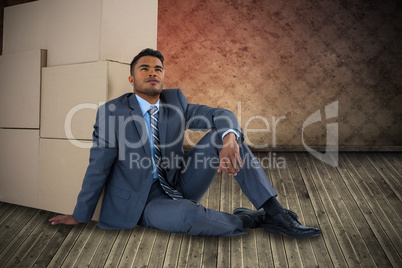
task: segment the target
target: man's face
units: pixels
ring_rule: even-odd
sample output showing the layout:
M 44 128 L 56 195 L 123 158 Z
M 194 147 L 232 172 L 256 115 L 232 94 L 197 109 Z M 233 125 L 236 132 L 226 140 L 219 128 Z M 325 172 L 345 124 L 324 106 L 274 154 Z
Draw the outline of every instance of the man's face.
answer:
M 134 93 L 147 100 L 150 98 L 154 98 L 159 95 L 162 91 L 164 84 L 164 69 L 161 62 L 157 57 L 149 56 L 145 56 L 140 58 L 136 64 L 133 69 L 133 74 L 129 78 L 130 83 L 132 84 L 134 89 Z

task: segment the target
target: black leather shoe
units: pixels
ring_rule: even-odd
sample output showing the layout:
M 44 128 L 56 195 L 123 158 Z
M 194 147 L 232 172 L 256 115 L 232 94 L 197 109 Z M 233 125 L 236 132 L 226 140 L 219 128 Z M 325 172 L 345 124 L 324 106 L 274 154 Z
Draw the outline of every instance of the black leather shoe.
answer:
M 233 214 L 238 216 L 242 219 L 243 223 L 246 226 L 243 228 L 257 228 L 262 227 L 265 217 L 269 217 L 265 212 L 264 210 L 252 210 L 247 208 L 239 207 L 241 208 L 236 208 L 233 212 Z M 298 220 L 298 216 L 295 212 L 285 209 L 284 208 L 285 213 L 289 214 L 290 217 L 297 221 Z
M 280 213 L 274 216 L 265 216 L 262 223 L 262 227 L 266 232 L 283 234 L 295 238 L 299 238 L 312 237 L 317 236 L 321 234 L 321 230 L 319 228 L 311 227 L 306 227 L 302 225 L 292 213 L 287 213 L 285 210 L 285 213 Z
M 268 216 L 264 210 L 257 210 L 257 211 L 246 208 L 238 208 L 233 211 L 233 214 L 239 216 L 245 224 L 245 228 L 257 228 L 262 227 L 266 232 L 283 234 L 295 238 L 299 238 L 312 237 L 317 236 L 321 234 L 321 230 L 317 228 L 313 227 L 305 227 L 298 221 L 298 217 L 296 213 L 292 211 L 285 209 L 283 214 L 281 213 L 274 216 Z
M 297 221 L 298 219 L 298 215 L 294 212 L 290 210 L 286 209 L 284 209 L 285 213 L 289 214 L 289 215 Z

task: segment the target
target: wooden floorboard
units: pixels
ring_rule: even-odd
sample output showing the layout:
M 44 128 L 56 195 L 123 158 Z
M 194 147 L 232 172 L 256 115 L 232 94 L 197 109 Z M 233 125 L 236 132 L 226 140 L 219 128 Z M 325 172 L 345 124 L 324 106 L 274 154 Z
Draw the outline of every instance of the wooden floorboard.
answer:
M 318 224 L 321 229 L 323 234 L 317 238 L 312 243 L 316 250 L 317 251 L 316 256 L 321 256 L 321 262 L 331 266 L 343 267 L 347 267 L 347 263 L 336 235 L 336 231 L 331 220 L 337 219 L 329 212 L 330 208 L 326 207 L 325 201 L 321 200 L 322 192 L 320 195 L 320 185 L 315 185 L 315 180 L 317 180 L 317 175 L 315 170 L 311 163 L 307 160 L 305 155 L 301 154 L 296 154 L 295 157 L 301 172 L 304 183 L 305 183 L 317 217 Z
M 131 237 L 131 233 L 135 230 L 127 229 L 123 229 L 125 230 L 119 230 L 117 236 L 114 241 L 113 245 L 109 253 L 108 254 L 107 259 L 105 265 L 105 267 L 110 267 L 110 268 L 114 267 L 118 267 L 119 264 L 123 256 L 123 252 L 124 252 L 127 245 L 130 237 Z
M 255 156 L 272 162 L 263 170 L 278 192 L 278 199 L 284 206 L 298 213 L 301 222 L 306 225 L 321 227 L 323 234 L 317 237 L 304 239 L 294 239 L 280 235 L 267 233 L 260 229 L 247 230 L 247 235 L 232 237 L 192 237 L 186 234 L 176 234 L 137 226 L 130 230 L 102 230 L 93 222 L 72 226 L 51 226 L 47 220 L 56 214 L 51 212 L 0 202 L 0 267 L 218 267 L 402 267 L 402 152 L 347 152 L 339 154 L 339 164 L 335 167 L 324 163 L 307 153 L 297 152 L 257 152 Z M 200 203 L 206 207 L 231 213 L 237 206 L 253 208 L 251 203 L 242 192 L 235 179 L 222 173 L 217 175 L 210 188 Z M 275 162 L 282 158 L 286 165 L 278 167 Z
M 348 154 L 346 155 L 342 155 L 348 170 L 351 176 L 350 177 L 351 181 L 354 182 L 358 189 L 357 189 L 361 194 L 361 198 L 366 202 L 368 206 L 362 205 L 366 209 L 364 214 L 370 216 L 365 218 L 370 221 L 377 221 L 370 226 L 377 232 L 376 237 L 385 248 L 385 252 L 391 264 L 397 267 L 401 262 L 400 253 L 395 246 L 401 243 L 399 236 L 400 234 L 400 230 L 395 230 L 390 220 L 395 217 L 397 222 L 398 217 L 393 213 L 388 202 L 372 181 L 370 176 L 365 171 L 355 155 Z
M 385 254 L 387 248 L 390 248 L 389 240 L 385 239 L 386 235 L 380 224 L 360 190 L 357 184 L 353 179 L 346 166 L 343 159 L 347 157 L 342 157 L 338 167 L 338 170 L 341 175 L 341 177 L 352 197 L 352 201 L 356 202 L 356 207 L 351 205 L 349 208 L 352 212 L 353 218 L 357 224 L 363 239 L 369 248 L 371 255 L 374 259 L 379 267 L 389 267 L 390 263 Z M 382 249 L 386 250 L 382 251 Z

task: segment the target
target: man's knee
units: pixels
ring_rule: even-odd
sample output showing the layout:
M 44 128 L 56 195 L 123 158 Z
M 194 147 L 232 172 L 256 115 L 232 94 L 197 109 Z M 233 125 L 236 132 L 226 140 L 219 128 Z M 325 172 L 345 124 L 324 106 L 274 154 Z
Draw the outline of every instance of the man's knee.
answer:
M 204 227 L 205 223 L 204 223 L 206 208 L 200 205 L 196 205 L 195 202 L 193 206 L 188 206 L 182 210 L 182 232 L 191 235 L 196 236 L 200 234 L 200 230 Z M 188 201 L 191 202 L 193 201 Z

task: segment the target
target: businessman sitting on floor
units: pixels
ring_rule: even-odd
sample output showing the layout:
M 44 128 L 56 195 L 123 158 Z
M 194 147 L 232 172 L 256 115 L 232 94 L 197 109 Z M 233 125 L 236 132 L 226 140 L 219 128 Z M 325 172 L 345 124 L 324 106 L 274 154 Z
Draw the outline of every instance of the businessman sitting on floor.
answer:
M 132 228 L 136 225 L 197 236 L 232 236 L 244 234 L 244 229 L 262 227 L 266 232 L 279 233 L 293 237 L 312 237 L 321 234 L 321 229 L 300 225 L 294 212 L 284 209 L 276 199 L 276 193 L 261 167 L 243 140 L 243 133 L 233 113 L 227 110 L 189 103 L 180 89 L 164 89 L 164 59 L 160 52 L 152 49 L 145 49 L 134 58 L 130 66 L 131 74 L 129 81 L 133 87 L 133 93 L 128 93 L 106 103 L 99 108 L 93 134 L 93 145 L 90 152 L 90 160 L 73 215 L 59 215 L 49 220 L 53 224 L 76 224 L 90 221 L 103 189 L 105 192 L 98 225 L 102 228 L 113 229 Z M 212 210 L 197 204 L 208 189 L 217 172 L 221 171 L 234 176 L 246 196 L 258 210 L 255 211 L 243 208 L 234 209 L 233 214 Z M 183 142 L 185 129 L 209 131 L 192 150 L 184 155 Z

